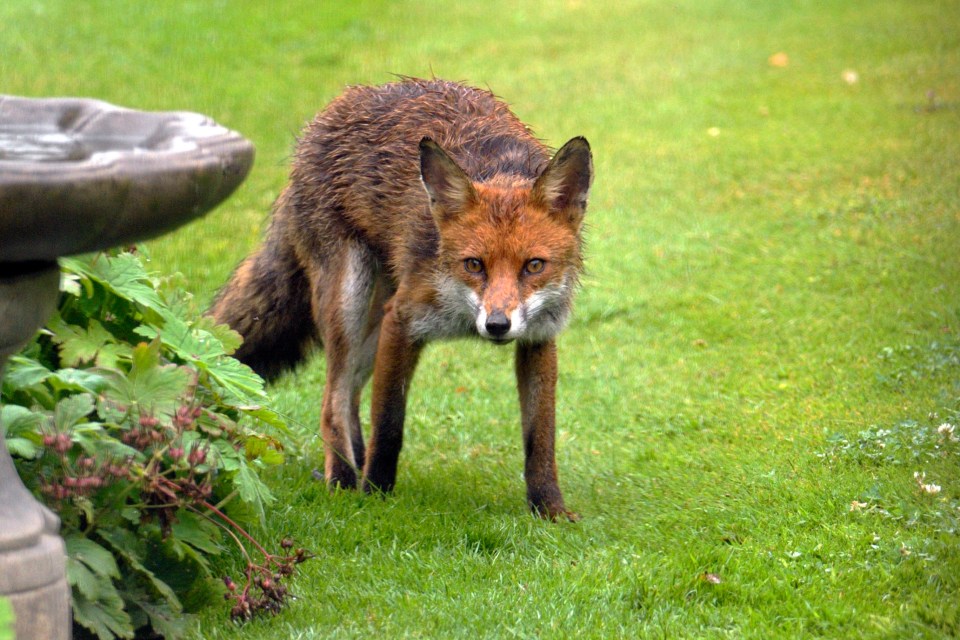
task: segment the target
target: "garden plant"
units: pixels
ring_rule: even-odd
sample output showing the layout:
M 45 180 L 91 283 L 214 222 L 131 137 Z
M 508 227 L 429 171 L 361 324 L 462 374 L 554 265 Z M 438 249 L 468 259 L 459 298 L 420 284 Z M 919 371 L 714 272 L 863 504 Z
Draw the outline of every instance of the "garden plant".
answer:
M 160 490 L 171 480 L 196 500 L 173 515 L 162 506 L 146 520 L 120 510 L 100 531 L 85 528 L 89 515 L 50 474 L 25 475 L 80 533 L 67 533 L 76 593 L 123 599 L 104 609 L 191 639 L 379 637 L 945 638 L 960 635 L 960 81 L 960 7 L 948 0 L 840 0 L 757 3 L 743 0 L 483 2 L 202 2 L 124 3 L 8 0 L 0 5 L 0 91 L 24 95 L 82 95 L 141 109 L 199 111 L 244 134 L 257 145 L 257 164 L 233 198 L 205 218 L 132 254 L 68 260 L 63 294 L 72 300 L 7 372 L 4 422 L 22 467 L 70 468 L 78 478 L 104 478 L 120 460 L 133 460 L 111 491 L 138 491 L 147 505 L 150 457 L 159 451 L 169 472 L 154 476 Z M 312 474 L 323 466 L 318 403 L 325 375 L 322 355 L 266 387 L 226 357 L 234 337 L 197 316 L 262 236 L 271 204 L 285 184 L 295 137 L 309 119 L 347 85 L 391 82 L 393 74 L 461 80 L 493 90 L 551 146 L 584 134 L 593 147 L 596 176 L 586 217 L 586 271 L 571 324 L 558 341 L 557 460 L 567 504 L 582 520 L 551 524 L 528 515 L 511 349 L 464 341 L 432 345 L 423 355 L 413 385 L 396 492 L 385 498 L 329 489 Z M 251 565 L 293 563 L 299 549 L 306 561 L 281 582 L 291 595 L 278 615 L 230 617 Z M 107 289 L 101 268 L 136 260 L 169 314 Z M 124 390 L 144 370 L 158 386 L 152 412 L 130 412 Z M 173 439 L 134 454 L 126 448 L 158 414 Z M 198 436 L 222 453 L 215 478 L 194 456 Z M 127 324 L 101 302 L 108 296 L 134 304 Z M 92 541 L 112 557 L 86 563 L 78 552 Z M 71 449 L 61 458 L 57 436 L 70 424 Z M 206 506 L 215 507 L 260 545 L 256 545 Z

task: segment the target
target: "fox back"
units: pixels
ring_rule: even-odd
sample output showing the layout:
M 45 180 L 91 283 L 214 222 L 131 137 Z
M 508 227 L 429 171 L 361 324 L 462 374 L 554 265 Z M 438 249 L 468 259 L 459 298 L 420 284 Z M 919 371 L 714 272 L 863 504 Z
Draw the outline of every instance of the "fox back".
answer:
M 550 162 L 549 151 L 507 107 L 490 93 L 451 82 L 410 80 L 378 87 L 354 87 L 335 100 L 308 126 L 296 153 L 289 194 L 295 206 L 278 210 L 278 215 L 293 218 L 284 224 L 293 230 L 300 255 L 327 254 L 342 237 L 358 238 L 371 249 L 393 287 L 409 275 L 422 289 L 413 295 L 433 299 L 416 323 L 417 334 L 426 339 L 476 334 L 505 342 L 515 338 L 541 340 L 554 335 L 565 323 L 581 266 L 580 216 L 551 216 L 549 199 L 556 186 L 544 184 L 537 194 L 531 187 Z

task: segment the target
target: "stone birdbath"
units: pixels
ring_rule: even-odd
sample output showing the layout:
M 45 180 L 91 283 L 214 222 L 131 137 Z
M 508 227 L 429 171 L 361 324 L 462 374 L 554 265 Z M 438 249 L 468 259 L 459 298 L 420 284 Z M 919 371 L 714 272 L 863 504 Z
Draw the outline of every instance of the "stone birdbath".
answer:
M 10 355 L 30 339 L 55 308 L 59 289 L 58 257 L 126 245 L 160 235 L 206 213 L 232 193 L 245 178 L 253 162 L 254 148 L 248 140 L 199 114 L 183 112 L 146 112 L 120 108 L 100 101 L 80 99 L 35 99 L 0 96 L 0 373 Z M 57 517 L 34 499 L 18 476 L 4 441 L 0 436 L 0 596 L 10 600 L 16 617 L 15 630 L 17 639 L 62 640 L 71 636 L 69 588 L 66 581 L 66 558 Z

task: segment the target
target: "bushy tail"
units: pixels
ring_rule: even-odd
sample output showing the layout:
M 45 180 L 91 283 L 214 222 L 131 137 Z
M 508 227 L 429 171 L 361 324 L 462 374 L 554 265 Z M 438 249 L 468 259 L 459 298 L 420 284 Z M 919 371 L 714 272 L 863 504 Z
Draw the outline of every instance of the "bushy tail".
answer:
M 219 322 L 227 324 L 243 336 L 244 342 L 234 355 L 268 380 L 293 367 L 303 359 L 317 335 L 311 312 L 309 283 L 290 246 L 283 243 L 275 233 L 269 233 L 263 246 L 239 265 L 224 288 L 219 292 L 209 313 Z

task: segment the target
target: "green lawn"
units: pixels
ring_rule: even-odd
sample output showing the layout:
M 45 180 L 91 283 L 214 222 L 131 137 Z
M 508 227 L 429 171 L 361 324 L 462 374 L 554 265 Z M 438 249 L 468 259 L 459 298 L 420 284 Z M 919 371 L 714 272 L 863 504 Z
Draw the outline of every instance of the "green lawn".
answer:
M 559 467 L 568 505 L 584 517 L 576 525 L 538 522 L 526 512 L 512 351 L 464 341 L 429 348 L 415 379 L 396 494 L 384 500 L 328 491 L 309 477 L 323 456 L 316 429 L 323 378 L 322 357 L 272 387 L 278 405 L 305 434 L 304 453 L 268 479 L 279 498 L 261 535 L 275 542 L 289 534 L 317 553 L 291 583 L 300 598 L 279 616 L 236 627 L 217 598 L 200 607 L 192 638 L 463 637 L 752 637 L 954 637 L 960 635 L 960 443 L 936 432 L 940 423 L 960 424 L 960 10 L 956 0 L 889 0 L 756 3 L 744 0 L 493 2 L 84 2 L 7 0 L 0 5 L 0 92 L 28 95 L 86 95 L 138 108 L 198 110 L 247 135 L 258 147 L 257 165 L 236 196 L 206 218 L 148 246 L 155 270 L 182 272 L 204 305 L 260 237 L 272 201 L 286 180 L 289 154 L 300 127 L 347 84 L 385 82 L 392 73 L 460 79 L 494 89 L 551 145 L 585 134 L 594 148 L 597 175 L 589 213 L 587 271 L 574 320 L 560 341 Z M 920 489 L 914 471 L 942 488 L 934 495 Z

